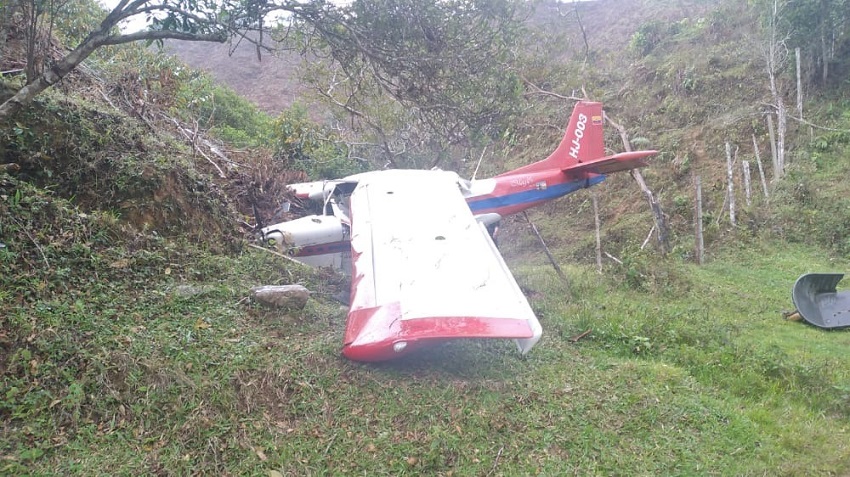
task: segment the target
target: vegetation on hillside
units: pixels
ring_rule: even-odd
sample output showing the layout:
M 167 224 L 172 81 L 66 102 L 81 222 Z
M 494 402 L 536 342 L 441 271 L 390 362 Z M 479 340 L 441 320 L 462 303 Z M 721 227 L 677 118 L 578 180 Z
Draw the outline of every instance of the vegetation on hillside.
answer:
M 846 87 L 847 2 L 643 1 L 540 3 L 532 13 L 493 11 L 495 28 L 471 33 L 498 35 L 497 49 L 481 53 L 479 91 L 461 82 L 472 70 L 443 71 L 427 48 L 428 30 L 386 23 L 426 2 L 397 2 L 398 12 L 372 10 L 393 3 L 357 1 L 332 62 L 316 62 L 304 76 L 320 85 L 367 67 L 386 72 L 376 59 L 344 55 L 347 41 L 366 31 L 398 52 L 418 52 L 427 77 L 404 67 L 383 80 L 403 79 L 396 91 L 372 78 L 353 96 L 338 109 L 333 122 L 317 123 L 298 103 L 274 119 L 204 75 L 140 44 L 103 48 L 1 125 L 0 148 L 0 474 L 151 474 L 588 475 L 843 475 L 850 471 L 850 445 L 846 444 L 850 382 L 847 332 L 826 332 L 782 319 L 779 312 L 792 307 L 788 291 L 799 273 L 842 270 L 850 264 L 849 192 L 850 102 Z M 285 183 L 366 170 L 396 158 L 421 167 L 439 163 L 471 172 L 484 151 L 479 178 L 545 156 L 560 138 L 573 96 L 604 100 L 609 117 L 626 126 L 633 143 L 663 150 L 644 175 L 658 192 L 672 227 L 674 251 L 665 258 L 643 243 L 652 225 L 630 176 L 613 176 L 599 190 L 606 260 L 602 275 L 591 264 L 593 214 L 589 197 L 581 192 L 531 215 L 570 278 L 565 284 L 547 267 L 524 220 L 507 221 L 499 245 L 545 328 L 543 341 L 526 357 L 517 357 L 509 343 L 467 342 L 441 346 L 395 363 L 363 366 L 338 355 L 346 311 L 330 297 L 346 290 L 342 279 L 246 246 L 258 224 L 287 219 Z M 774 178 L 765 115 L 776 113 L 759 36 L 750 32 L 755 20 L 781 19 L 787 51 L 801 47 L 805 85 L 804 121 L 789 121 L 787 168 Z M 725 142 L 738 148 L 738 162 L 753 157 L 753 135 L 768 169 L 769 199 L 755 183 L 752 204 L 740 207 L 738 226 L 730 226 L 725 198 Z M 314 292 L 301 312 L 266 309 L 246 298 L 252 285 L 302 283 Z M 443 85 L 453 101 L 469 101 L 468 124 L 445 135 L 427 125 L 451 127 L 415 110 L 442 98 L 427 91 Z M 69 2 L 85 16 L 56 15 L 49 45 L 77 44 L 103 12 L 91 4 Z M 3 6 L 2 84 L 24 85 L 13 71 L 26 64 L 26 48 Z M 693 265 L 693 177 L 704 181 L 708 264 Z M 795 69 L 787 62 L 777 75 L 784 100 L 793 106 Z M 461 43 L 471 23 L 444 23 L 449 40 Z M 420 18 L 425 27 L 440 16 L 426 7 Z M 623 142 L 612 133 L 606 144 L 619 151 Z M 741 175 L 736 174 L 736 194 L 742 203 Z M 773 16 L 772 5 L 795 8 Z M 479 7 L 489 2 L 440 2 Z M 494 84 L 501 67 L 510 80 Z M 406 44 L 390 34 L 405 32 Z

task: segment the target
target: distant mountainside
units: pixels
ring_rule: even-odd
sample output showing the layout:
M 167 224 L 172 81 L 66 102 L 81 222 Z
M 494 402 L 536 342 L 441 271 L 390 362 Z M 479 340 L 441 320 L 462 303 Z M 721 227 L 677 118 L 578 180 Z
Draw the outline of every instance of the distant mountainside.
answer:
M 699 16 L 716 6 L 716 1 L 679 0 L 673 1 L 643 0 L 599 0 L 576 3 L 550 0 L 539 3 L 528 20 L 535 29 L 549 33 L 552 41 L 562 42 L 564 57 L 572 56 L 583 50 L 584 39 L 573 37 L 569 39 L 562 38 L 566 26 L 579 22 L 583 28 L 587 43 L 592 51 L 609 53 L 620 51 L 641 24 L 650 21 L 676 22 L 684 18 Z M 192 67 L 209 72 L 214 77 L 257 105 L 263 111 L 275 115 L 291 105 L 307 87 L 299 83 L 296 71 L 301 58 L 296 52 L 284 52 L 276 56 L 265 52 L 259 57 L 255 46 L 246 41 L 236 45 L 198 42 L 166 41 L 166 48 Z M 574 33 L 582 29 L 568 28 Z
M 166 49 L 177 56 L 191 67 L 209 72 L 213 77 L 225 84 L 269 114 L 276 115 L 291 105 L 305 88 L 299 84 L 296 73 L 297 64 L 301 61 L 297 53 L 283 52 L 276 56 L 263 51 L 260 57 L 254 44 L 244 42 L 235 45 L 199 42 L 172 41 L 166 43 Z

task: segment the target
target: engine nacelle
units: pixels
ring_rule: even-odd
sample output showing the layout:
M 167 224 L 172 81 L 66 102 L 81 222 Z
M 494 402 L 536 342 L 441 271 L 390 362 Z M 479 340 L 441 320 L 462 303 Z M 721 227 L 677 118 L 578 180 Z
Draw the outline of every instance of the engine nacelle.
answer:
M 264 241 L 275 246 L 282 252 L 308 265 L 319 267 L 325 267 L 329 266 L 344 271 L 350 269 L 350 227 L 339 218 L 334 216 L 311 215 L 263 228 L 261 232 Z

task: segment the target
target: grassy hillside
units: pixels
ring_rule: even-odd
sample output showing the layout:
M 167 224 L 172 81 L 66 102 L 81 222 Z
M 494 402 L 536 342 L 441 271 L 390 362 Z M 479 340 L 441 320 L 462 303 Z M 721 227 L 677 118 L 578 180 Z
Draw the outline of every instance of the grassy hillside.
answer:
M 324 278 L 257 250 L 226 256 L 147 233 L 126 241 L 86 235 L 111 219 L 81 214 L 69 204 L 19 186 L 27 198 L 2 208 L 25 224 L 39 223 L 26 210 L 63 218 L 63 235 L 79 234 L 70 248 L 46 240 L 55 229 L 28 228 L 42 250 L 38 252 L 22 229 L 4 227 L 2 360 L 3 474 L 190 473 L 296 475 L 345 473 L 467 475 L 564 474 L 692 475 L 705 474 L 829 475 L 847 471 L 849 447 L 841 443 L 848 422 L 848 334 L 824 332 L 781 319 L 779 311 L 789 307 L 788 287 L 794 276 L 807 270 L 843 269 L 847 262 L 803 247 L 748 246 L 727 251 L 709 266 L 633 263 L 624 276 L 569 266 L 570 287 L 563 286 L 546 266 L 512 264 L 545 327 L 544 341 L 524 360 L 507 343 L 459 343 L 440 347 L 395 363 L 368 366 L 347 361 L 338 355 L 346 311 L 328 297 L 338 289 Z M 248 288 L 258 283 L 302 283 L 316 291 L 305 312 L 295 315 L 261 308 L 246 300 Z M 590 329 L 592 333 L 574 344 L 570 338 Z M 6 178 L 3 196 L 15 184 Z
M 560 282 L 522 219 L 509 220 L 501 237 L 502 251 L 545 328 L 542 342 L 526 357 L 518 357 L 510 343 L 462 342 L 438 347 L 390 364 L 364 365 L 340 357 L 346 310 L 331 297 L 347 290 L 343 278 L 307 268 L 247 246 L 256 217 L 272 218 L 285 196 L 283 184 L 306 177 L 292 170 L 298 156 L 320 149 L 319 127 L 294 114 L 273 121 L 174 61 L 133 48 L 107 51 L 2 130 L 1 163 L 16 163 L 18 170 L 0 173 L 0 475 L 113 474 L 320 475 L 847 475 L 850 471 L 850 445 L 844 437 L 850 424 L 850 335 L 783 320 L 780 312 L 791 309 L 790 286 L 805 271 L 845 271 L 850 255 L 847 186 L 850 102 L 845 89 L 813 90 L 805 110 L 814 127 L 794 124 L 788 173 L 770 186 L 771 199 L 759 198 L 739 212 L 739 225 L 731 228 L 724 209 L 724 141 L 732 141 L 746 157 L 754 133 L 768 155 L 761 108 L 766 92 L 756 54 L 744 43 L 754 17 L 740 2 L 599 1 L 581 5 L 593 67 L 582 66 L 584 46 L 569 10 L 539 10 L 541 45 L 526 73 L 540 87 L 562 96 L 585 87 L 641 146 L 663 150 L 645 176 L 662 201 L 673 229 L 673 252 L 663 259 L 651 246 L 641 247 L 651 226 L 643 200 L 629 175 L 612 177 L 598 189 L 603 218 L 603 249 L 620 262 L 606 258 L 602 275 L 595 271 L 592 206 L 587 192 L 548 205 L 531 216 L 567 273 L 568 283 Z M 488 172 L 548 154 L 571 103 L 551 94 L 533 94 L 530 108 Z M 304 311 L 266 309 L 248 298 L 252 285 L 302 283 L 314 292 Z M 701 174 L 706 192 L 708 264 L 693 265 L 691 176 Z M 216 117 L 228 117 L 207 134 L 201 120 L 209 113 L 198 98 L 216 98 Z M 650 49 L 631 47 L 640 32 L 653 38 Z M 144 89 L 147 103 L 133 102 Z M 607 142 L 620 151 L 617 136 Z

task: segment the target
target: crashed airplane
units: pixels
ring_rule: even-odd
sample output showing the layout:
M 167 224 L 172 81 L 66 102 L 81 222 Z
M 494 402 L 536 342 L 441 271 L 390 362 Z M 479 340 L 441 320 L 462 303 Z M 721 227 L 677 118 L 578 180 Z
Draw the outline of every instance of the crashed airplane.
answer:
M 434 170 L 388 170 L 362 173 L 340 179 L 288 185 L 297 196 L 322 203 L 324 214 L 308 216 L 263 228 L 262 237 L 299 261 L 312 266 L 337 268 L 352 275 L 350 302 L 342 353 L 356 361 L 382 361 L 396 358 L 428 344 L 457 339 L 514 339 L 521 354 L 527 353 L 541 337 L 543 329 L 487 231 L 505 217 L 602 182 L 607 174 L 645 166 L 645 159 L 657 153 L 652 150 L 628 152 L 608 156 L 604 154 L 602 103 L 578 101 L 559 147 L 545 159 L 489 179 L 465 180 L 453 172 Z

